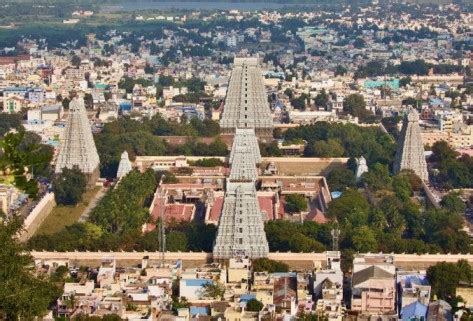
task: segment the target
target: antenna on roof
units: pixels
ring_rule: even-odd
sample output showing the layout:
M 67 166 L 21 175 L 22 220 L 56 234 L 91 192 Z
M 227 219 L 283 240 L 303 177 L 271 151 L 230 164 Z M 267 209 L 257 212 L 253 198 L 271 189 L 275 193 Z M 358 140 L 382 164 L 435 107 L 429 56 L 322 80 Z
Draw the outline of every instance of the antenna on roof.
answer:
M 332 250 L 334 251 L 338 251 L 339 244 L 339 240 L 340 230 L 337 228 L 335 228 L 331 230 L 332 242 Z
M 164 181 L 165 175 L 163 175 L 161 179 L 160 186 L 160 192 L 159 190 L 160 196 L 160 218 L 159 235 L 159 239 L 160 243 L 159 245 L 160 253 L 161 267 L 165 267 L 165 256 L 166 246 L 165 225 L 165 192 L 161 185 L 162 185 L 163 181 Z

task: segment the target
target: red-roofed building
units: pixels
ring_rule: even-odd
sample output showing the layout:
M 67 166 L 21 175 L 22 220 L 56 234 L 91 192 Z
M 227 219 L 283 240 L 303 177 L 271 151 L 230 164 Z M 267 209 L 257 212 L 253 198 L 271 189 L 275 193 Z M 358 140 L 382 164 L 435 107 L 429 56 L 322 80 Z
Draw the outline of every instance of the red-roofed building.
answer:
M 265 221 L 277 219 L 274 216 L 274 198 L 271 196 L 258 196 L 258 201 L 260 209 L 263 215 Z
M 223 208 L 223 204 L 224 198 L 223 193 L 220 194 L 222 195 L 216 196 L 215 195 L 213 201 L 208 203 L 206 217 L 205 223 L 208 224 L 213 224 L 218 225 L 218 222 Z
M 323 212 L 316 208 L 314 208 L 309 212 L 305 218 L 306 221 L 313 221 L 319 224 L 326 224 L 328 221 Z

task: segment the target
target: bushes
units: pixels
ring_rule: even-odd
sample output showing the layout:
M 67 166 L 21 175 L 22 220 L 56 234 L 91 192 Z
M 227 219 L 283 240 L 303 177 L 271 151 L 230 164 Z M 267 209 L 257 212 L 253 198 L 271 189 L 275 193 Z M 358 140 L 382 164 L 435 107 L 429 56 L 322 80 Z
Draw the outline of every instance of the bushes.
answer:
M 290 267 L 286 264 L 282 262 L 272 260 L 265 258 L 261 258 L 254 260 L 252 264 L 253 270 L 253 271 L 258 272 L 267 272 L 271 273 L 280 272 L 288 272 Z
M 190 163 L 191 166 L 210 167 L 224 166 L 224 162 L 217 158 L 206 158 L 204 159 L 200 159 L 196 161 Z
M 252 299 L 248 301 L 246 305 L 246 310 L 248 311 L 257 312 L 261 311 L 264 306 L 262 302 L 256 299 Z

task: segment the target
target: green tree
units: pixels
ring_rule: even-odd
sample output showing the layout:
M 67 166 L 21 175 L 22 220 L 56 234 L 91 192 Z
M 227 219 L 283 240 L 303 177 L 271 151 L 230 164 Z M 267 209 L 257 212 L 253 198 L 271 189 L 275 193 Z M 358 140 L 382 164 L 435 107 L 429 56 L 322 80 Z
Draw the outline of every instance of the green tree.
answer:
M 246 305 L 246 310 L 249 311 L 254 312 L 258 312 L 262 310 L 264 306 L 262 302 L 256 299 L 252 299 L 248 301 Z
M 349 213 L 353 213 L 353 211 L 358 211 L 367 217 L 370 206 L 365 197 L 359 192 L 355 190 L 346 190 L 342 195 L 342 196 L 330 202 L 328 212 L 328 216 L 333 218 L 337 218 L 339 222 L 343 223 L 349 215 Z
M 353 172 L 346 168 L 336 168 L 329 172 L 327 177 L 327 181 L 329 188 L 333 191 L 343 191 L 348 188 L 356 186 L 356 178 Z
M 389 170 L 387 166 L 379 163 L 377 163 L 372 166 L 370 170 L 362 176 L 363 180 L 368 186 L 372 191 L 376 191 L 384 189 L 390 190 L 392 187 L 392 179 L 389 173 Z
M 340 75 L 342 76 L 346 74 L 347 73 L 347 69 L 344 67 L 340 65 L 337 65 L 335 72 L 335 76 L 339 76 Z
M 0 113 L 0 137 L 3 137 L 6 133 L 12 129 L 14 129 L 18 130 L 22 128 L 22 123 L 21 125 L 22 118 L 20 114 L 14 114 Z
M 338 140 L 334 139 L 329 139 L 326 141 L 322 140 L 318 141 L 315 142 L 313 147 L 314 151 L 314 156 L 319 157 L 341 157 L 343 156 L 345 151 L 343 146 L 342 145 Z
M 182 252 L 187 251 L 188 247 L 188 242 L 186 234 L 180 231 L 172 231 L 166 235 L 166 249 L 169 251 L 173 252 L 182 251 Z
M 285 263 L 278 261 L 271 260 L 267 258 L 260 258 L 252 261 L 252 267 L 253 271 L 258 272 L 267 272 L 271 273 L 280 272 L 288 272 L 289 270 L 289 266 Z
M 0 156 L 0 169 L 9 174 L 12 179 L 15 186 L 26 193 L 33 198 L 37 197 L 38 187 L 37 181 L 33 179 L 34 169 L 37 168 L 37 173 L 47 175 L 50 168 L 50 163 L 52 159 L 53 153 L 51 148 L 39 143 L 40 139 L 38 135 L 21 130 L 17 133 L 11 132 L 6 134 L 0 142 L 3 152 Z
M 57 204 L 64 205 L 75 205 L 81 201 L 83 193 L 86 191 L 87 181 L 86 177 L 80 170 L 76 165 L 71 169 L 67 168 L 63 168 L 61 173 L 55 177 L 52 183 L 52 188 L 55 195 L 55 199 Z
M 465 213 L 466 206 L 462 199 L 459 197 L 459 193 L 451 192 L 443 197 L 441 201 L 441 205 L 447 210 L 454 213 L 463 215 L 464 211 Z
M 316 106 L 324 108 L 327 108 L 329 100 L 329 97 L 325 90 L 323 88 L 321 92 L 317 94 L 314 101 Z
M 354 229 L 352 237 L 353 248 L 358 251 L 366 253 L 367 252 L 372 252 L 376 251 L 378 246 L 377 244 L 376 237 L 373 231 L 367 226 L 361 226 Z
M 398 198 L 403 201 L 406 201 L 412 196 L 413 192 L 409 179 L 406 175 L 404 175 L 400 174 L 393 177 L 392 181 L 392 185 L 395 193 Z
M 307 209 L 307 201 L 304 195 L 300 194 L 290 194 L 285 197 L 285 208 L 288 213 L 296 213 L 300 212 L 308 210 Z
M 409 76 L 405 77 L 404 77 L 400 79 L 400 86 L 403 87 L 407 86 L 408 85 L 412 82 L 412 78 Z
M 80 66 L 81 62 L 81 58 L 76 55 L 73 55 L 71 59 L 71 63 L 74 67 L 78 68 Z
M 22 221 L 18 219 L 12 219 L 5 223 L 0 224 L 0 256 L 0 318 L 7 320 L 31 320 L 37 317 L 42 317 L 47 311 L 48 306 L 54 299 L 58 292 L 57 288 L 47 281 L 39 277 L 35 277 L 33 273 L 34 262 L 31 256 L 27 253 L 22 245 L 16 241 L 17 236 L 22 226 Z
M 363 96 L 359 94 L 352 94 L 350 95 L 344 99 L 343 104 L 343 111 L 355 117 L 358 117 L 361 121 L 365 121 L 372 113 L 366 109 L 366 103 L 364 100 Z
M 294 98 L 293 97 L 293 92 L 290 88 L 286 88 L 284 92 L 285 95 L 290 99 Z
M 140 229 L 149 216 L 148 203 L 156 188 L 157 184 L 155 174 L 151 169 L 142 174 L 137 171 L 133 171 L 123 178 L 115 188 L 108 191 L 98 204 L 92 211 L 90 215 L 90 220 L 94 223 L 100 226 L 103 230 L 113 234 L 121 234 Z
M 362 38 L 356 38 L 353 44 L 353 46 L 357 49 L 361 49 L 365 47 L 366 43 Z
M 192 166 L 208 167 L 212 167 L 223 166 L 224 164 L 224 162 L 217 158 L 207 158 L 203 159 L 200 159 L 191 163 Z
M 436 295 L 438 299 L 449 300 L 456 297 L 456 289 L 460 280 L 467 278 L 471 279 L 471 269 L 468 263 L 466 264 L 460 261 L 455 264 L 455 263 L 440 262 L 432 266 L 427 269 L 427 277 L 432 288 L 432 295 Z
M 202 293 L 203 297 L 211 298 L 215 299 L 222 298 L 225 292 L 225 287 L 221 284 L 217 282 L 207 282 L 207 283 L 203 285 Z

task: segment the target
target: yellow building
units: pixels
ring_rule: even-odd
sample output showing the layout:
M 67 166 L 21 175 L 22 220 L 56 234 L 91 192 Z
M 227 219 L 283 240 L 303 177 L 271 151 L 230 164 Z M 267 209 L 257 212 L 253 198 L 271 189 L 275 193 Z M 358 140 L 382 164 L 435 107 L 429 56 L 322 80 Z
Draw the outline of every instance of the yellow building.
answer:
M 463 148 L 473 146 L 473 126 L 460 123 L 455 123 L 449 131 L 433 130 L 423 131 L 421 134 L 422 140 L 424 145 L 431 146 L 436 142 L 443 140 L 447 142 L 451 147 L 456 148 Z

